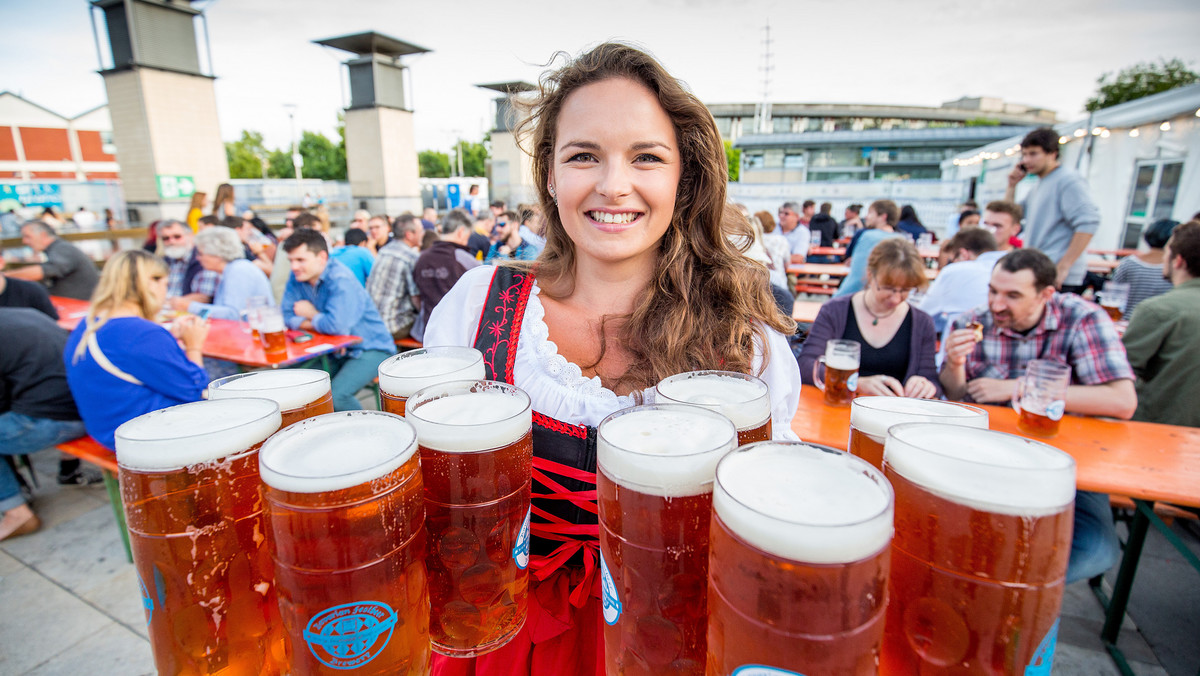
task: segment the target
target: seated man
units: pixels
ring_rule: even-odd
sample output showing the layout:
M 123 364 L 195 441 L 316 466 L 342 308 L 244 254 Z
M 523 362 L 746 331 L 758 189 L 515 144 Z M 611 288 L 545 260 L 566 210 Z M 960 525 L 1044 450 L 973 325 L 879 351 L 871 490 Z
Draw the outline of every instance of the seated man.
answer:
M 365 288 L 375 260 L 372 252 L 368 247 L 368 236 L 366 232 L 355 228 L 347 229 L 344 238 L 344 246 L 334 248 L 331 258 L 340 262 L 348 267 Z
M 419 293 L 413 278 L 413 270 L 420 253 L 420 243 L 425 230 L 411 214 L 402 214 L 394 223 L 394 237 L 391 243 L 382 248 L 379 252 L 367 284 L 367 290 L 380 313 L 389 331 L 396 341 L 409 336 L 417 316 L 417 305 L 419 301 Z
M 1138 404 L 1133 382 L 1134 375 L 1113 324 L 1104 311 L 1076 295 L 1055 293 L 1057 267 L 1049 257 L 1037 250 L 1023 249 L 1007 254 L 994 266 L 988 288 L 988 305 L 965 313 L 953 322 L 940 375 L 946 395 L 951 400 L 1008 405 L 1028 362 L 1035 359 L 1057 360 L 1072 367 L 1072 381 L 1065 401 L 1065 412 L 1130 419 Z M 1107 494 L 1076 492 L 1072 548 L 1066 579 L 1067 583 L 1101 574 L 1115 563 L 1119 550 Z M 982 324 L 983 340 L 977 343 L 972 324 Z
M 56 321 L 59 317 L 58 312 L 51 301 L 49 293 L 44 287 L 37 283 L 14 278 L 10 279 L 4 274 L 5 260 L 0 256 L 0 307 L 29 307 L 39 310 Z
M 936 331 L 941 335 L 948 320 L 961 313 L 983 305 L 987 302 L 988 285 L 994 265 L 1005 253 L 996 251 L 996 239 L 988 232 L 980 228 L 968 228 L 959 231 L 950 241 L 948 247 L 951 254 L 949 264 L 939 271 L 938 276 L 916 306 L 933 317 Z
M 993 234 L 997 243 L 997 250 L 1004 252 L 1023 247 L 1022 241 L 1019 237 L 1022 230 L 1021 222 L 1023 213 L 1019 204 L 1002 200 L 990 202 L 987 206 L 982 218 L 982 226 Z
M 57 237 L 53 228 L 42 221 L 30 221 L 21 226 L 22 240 L 25 245 L 46 256 L 46 262 L 8 271 L 6 275 L 11 278 L 43 283 L 51 296 L 59 296 L 81 300 L 89 300 L 99 280 L 99 274 L 95 264 L 84 252 L 74 245 Z
M 479 262 L 468 248 L 467 243 L 472 233 L 472 219 L 464 209 L 459 208 L 449 211 L 439 225 L 439 241 L 421 253 L 414 267 L 413 276 L 420 298 L 420 315 L 412 331 L 412 336 L 420 341 L 423 337 L 424 328 L 434 308 L 468 269 L 478 266 Z
M 1200 427 L 1200 362 L 1200 282 L 1200 222 L 1193 221 L 1176 227 L 1165 247 L 1163 273 L 1175 285 L 1172 290 L 1138 303 L 1123 338 L 1130 363 L 1137 377 L 1138 408 L 1134 415 L 1135 420 L 1185 426 Z
M 169 220 L 159 226 L 157 233 L 160 245 L 160 252 L 168 267 L 168 299 L 181 298 L 187 301 L 184 306 L 191 302 L 210 303 L 215 294 L 220 277 L 219 273 L 204 269 L 199 260 L 194 245 L 194 234 L 189 226 L 177 220 Z
M 328 334 L 360 336 L 362 342 L 347 349 L 344 355 L 333 358 L 331 387 L 335 410 L 341 411 L 362 409 L 355 395 L 376 377 L 379 364 L 395 352 L 393 341 L 371 299 L 350 270 L 340 263 L 329 259 L 328 246 L 322 232 L 312 229 L 299 228 L 282 244 L 292 268 L 281 306 L 288 329 L 301 329 Z

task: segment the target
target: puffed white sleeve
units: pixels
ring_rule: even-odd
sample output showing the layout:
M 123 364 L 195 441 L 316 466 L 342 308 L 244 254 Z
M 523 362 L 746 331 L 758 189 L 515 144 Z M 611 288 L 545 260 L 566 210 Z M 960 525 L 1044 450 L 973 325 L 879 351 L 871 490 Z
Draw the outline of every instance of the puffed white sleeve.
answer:
M 423 336 L 423 346 L 473 346 L 480 319 L 489 288 L 496 268 L 492 266 L 478 266 L 467 271 L 441 300 L 433 310 Z
M 765 356 L 766 367 L 759 376 L 769 387 L 771 399 L 772 423 L 772 437 L 776 440 L 800 440 L 791 427 L 791 423 L 796 414 L 800 395 L 801 381 L 798 363 L 786 339 L 782 334 L 767 327 L 763 327 L 767 338 L 765 351 L 760 347 L 756 351 L 753 367 L 756 372 L 760 369 Z

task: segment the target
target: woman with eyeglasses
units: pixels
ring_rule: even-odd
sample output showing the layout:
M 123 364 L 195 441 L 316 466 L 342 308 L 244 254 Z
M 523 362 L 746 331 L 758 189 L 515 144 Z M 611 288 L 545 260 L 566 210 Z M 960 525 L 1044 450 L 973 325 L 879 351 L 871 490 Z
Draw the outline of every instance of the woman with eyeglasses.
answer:
M 862 345 L 857 395 L 901 396 L 920 398 L 938 398 L 942 395 L 935 363 L 936 334 L 932 317 L 906 302 L 912 289 L 927 287 L 922 258 L 911 239 L 894 237 L 878 243 L 869 254 L 866 281 L 863 290 L 827 301 L 821 308 L 799 356 L 800 372 L 805 383 L 812 384 L 813 364 L 824 353 L 827 341 L 834 339 L 854 340 Z
M 166 300 L 168 270 L 161 260 L 142 250 L 117 252 L 105 265 L 86 316 L 69 336 L 64 351 L 67 381 L 89 435 L 109 449 L 114 449 L 114 430 L 125 422 L 146 413 L 175 405 L 199 400 L 208 383 L 201 350 L 209 329 L 206 321 L 191 315 L 178 318 L 168 328 L 156 323 L 155 318 Z

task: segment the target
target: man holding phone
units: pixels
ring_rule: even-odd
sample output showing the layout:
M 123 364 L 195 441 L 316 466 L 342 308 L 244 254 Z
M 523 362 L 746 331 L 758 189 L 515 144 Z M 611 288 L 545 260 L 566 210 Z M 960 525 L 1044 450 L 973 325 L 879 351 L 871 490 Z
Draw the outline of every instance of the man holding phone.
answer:
M 1021 204 L 1025 217 L 1023 228 L 1026 235 L 1025 247 L 1041 250 L 1055 261 L 1057 270 L 1056 286 L 1065 292 L 1080 292 L 1087 270 L 1087 260 L 1083 255 L 1100 224 L 1098 207 L 1089 195 L 1087 183 L 1076 173 L 1060 165 L 1059 136 L 1053 128 L 1045 127 L 1030 132 L 1021 142 L 1021 160 L 1009 174 L 1005 200 L 1015 202 L 1016 187 L 1027 175 L 1034 174 L 1040 179 Z

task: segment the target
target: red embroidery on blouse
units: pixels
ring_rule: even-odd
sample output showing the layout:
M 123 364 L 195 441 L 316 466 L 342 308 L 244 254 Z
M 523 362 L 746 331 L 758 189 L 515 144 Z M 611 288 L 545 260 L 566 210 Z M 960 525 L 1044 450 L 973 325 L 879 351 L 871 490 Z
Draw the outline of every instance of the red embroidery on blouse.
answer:
M 493 337 L 493 342 L 483 353 L 485 363 L 493 379 L 498 379 L 502 373 L 508 376 L 507 382 L 512 382 L 511 373 L 511 362 L 514 357 L 515 349 L 510 349 L 511 328 L 520 329 L 516 326 L 509 326 L 515 315 L 518 305 L 523 306 L 521 288 L 526 282 L 526 276 L 522 274 L 513 274 L 511 285 L 500 293 L 498 297 L 500 304 L 491 308 L 491 312 L 499 315 L 498 319 L 486 322 L 482 315 L 479 331 L 485 331 Z M 502 345 L 506 349 L 504 371 L 497 370 L 495 364 L 497 353 Z M 484 315 L 486 316 L 488 309 L 485 301 Z
M 549 417 L 534 410 L 533 415 L 533 422 L 540 426 L 559 433 L 581 439 L 587 439 L 587 429 L 586 427 L 569 424 Z

